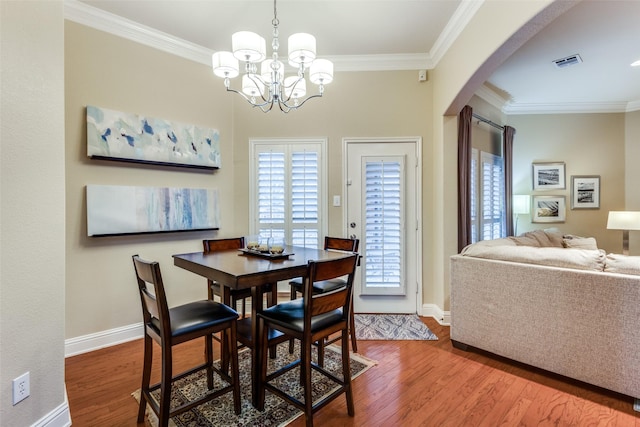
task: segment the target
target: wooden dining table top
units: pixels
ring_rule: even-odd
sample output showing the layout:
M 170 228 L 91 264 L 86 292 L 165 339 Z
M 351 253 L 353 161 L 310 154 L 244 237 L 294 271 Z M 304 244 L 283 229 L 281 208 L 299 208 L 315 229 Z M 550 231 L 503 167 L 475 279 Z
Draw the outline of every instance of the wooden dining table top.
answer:
M 343 252 L 294 246 L 285 246 L 285 254 L 292 254 L 287 257 L 273 258 L 243 252 L 236 249 L 217 251 L 209 253 L 197 252 L 173 255 L 175 265 L 209 279 L 219 282 L 232 289 L 244 289 L 306 275 L 308 261 L 340 258 L 351 254 Z

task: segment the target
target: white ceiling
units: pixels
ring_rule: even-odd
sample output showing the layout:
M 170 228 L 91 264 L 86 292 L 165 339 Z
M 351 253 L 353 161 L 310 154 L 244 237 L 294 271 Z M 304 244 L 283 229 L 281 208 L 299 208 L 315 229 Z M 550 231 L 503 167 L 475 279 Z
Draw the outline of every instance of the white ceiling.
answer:
M 607 112 L 640 110 L 640 67 L 629 67 L 632 62 L 640 59 L 640 1 L 583 0 L 543 29 L 500 66 L 488 80 L 488 86 L 503 96 L 506 102 L 502 107 L 506 113 Z M 480 1 L 458 0 L 279 0 L 277 4 L 281 44 L 280 55 L 286 55 L 286 38 L 294 32 L 307 32 L 316 36 L 318 56 L 334 60 L 337 70 L 380 69 L 432 69 L 454 39 L 480 5 Z M 270 42 L 273 4 L 270 0 L 107 0 L 67 0 L 65 10 L 66 18 L 112 32 L 130 31 L 133 26 L 139 34 L 155 33 L 154 38 L 183 51 L 185 46 L 197 56 L 196 60 L 209 61 L 211 51 L 230 50 L 232 32 L 243 30 L 258 32 Z M 558 70 L 551 61 L 579 53 L 583 63 Z

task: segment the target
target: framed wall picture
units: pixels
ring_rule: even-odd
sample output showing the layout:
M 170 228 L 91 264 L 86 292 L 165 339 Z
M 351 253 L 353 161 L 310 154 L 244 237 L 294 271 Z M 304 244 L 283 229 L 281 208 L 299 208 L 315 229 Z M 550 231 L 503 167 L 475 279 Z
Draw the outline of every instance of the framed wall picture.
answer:
M 565 164 L 562 162 L 548 162 L 546 163 L 533 163 L 533 190 L 551 190 L 564 189 L 566 188 L 565 177 Z
M 566 203 L 565 196 L 533 196 L 532 217 L 532 223 L 553 223 L 564 222 L 566 217 Z
M 600 209 L 600 176 L 571 176 L 571 209 Z

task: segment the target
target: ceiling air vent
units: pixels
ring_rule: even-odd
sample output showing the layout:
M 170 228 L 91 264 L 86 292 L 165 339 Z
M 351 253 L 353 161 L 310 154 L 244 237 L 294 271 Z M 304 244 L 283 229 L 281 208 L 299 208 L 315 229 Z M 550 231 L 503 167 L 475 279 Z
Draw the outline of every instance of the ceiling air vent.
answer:
M 582 59 L 581 59 L 580 55 L 576 54 L 567 57 L 555 60 L 553 62 L 557 68 L 563 68 L 581 63 L 582 63 Z

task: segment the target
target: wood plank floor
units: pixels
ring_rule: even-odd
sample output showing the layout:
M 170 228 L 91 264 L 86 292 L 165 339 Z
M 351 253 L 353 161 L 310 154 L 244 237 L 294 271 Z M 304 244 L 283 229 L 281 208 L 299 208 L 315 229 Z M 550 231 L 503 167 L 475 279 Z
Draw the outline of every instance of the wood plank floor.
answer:
M 347 416 L 344 399 L 340 398 L 318 412 L 314 418 L 317 426 L 569 426 L 600 426 L 640 427 L 640 413 L 633 412 L 631 398 L 551 374 L 475 350 L 467 352 L 452 348 L 448 329 L 429 318 L 422 319 L 438 337 L 439 341 L 358 341 L 360 353 L 377 361 L 378 365 L 354 380 L 355 417 Z M 137 403 L 130 393 L 139 388 L 142 360 L 142 341 L 138 340 L 66 359 L 66 383 L 73 426 L 136 426 Z M 199 341 L 196 346 L 190 343 L 177 348 L 179 354 L 175 369 L 183 369 L 185 361 L 202 361 L 202 347 Z M 302 417 L 290 425 L 296 427 L 305 425 Z

